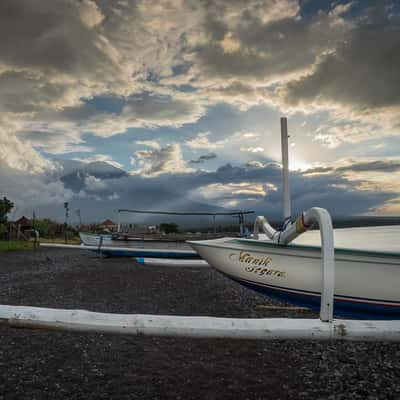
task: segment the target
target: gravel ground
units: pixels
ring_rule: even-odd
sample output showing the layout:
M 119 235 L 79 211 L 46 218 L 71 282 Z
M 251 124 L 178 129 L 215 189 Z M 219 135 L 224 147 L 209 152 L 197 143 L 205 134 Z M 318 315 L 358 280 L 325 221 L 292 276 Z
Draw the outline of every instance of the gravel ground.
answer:
M 400 399 L 400 344 L 382 343 L 218 340 L 123 336 L 71 333 L 41 330 L 18 329 L 0 326 L 0 399 L 244 399 Z M 103 259 L 94 254 L 79 250 L 43 249 L 35 252 L 0 253 L 0 304 L 6 304 L 88 309 L 103 312 L 142 313 L 251 317 L 308 317 L 316 315 L 308 311 L 285 311 L 271 309 L 265 306 L 282 304 L 256 294 L 227 279 L 211 269 L 190 269 L 143 267 L 135 265 L 131 259 Z

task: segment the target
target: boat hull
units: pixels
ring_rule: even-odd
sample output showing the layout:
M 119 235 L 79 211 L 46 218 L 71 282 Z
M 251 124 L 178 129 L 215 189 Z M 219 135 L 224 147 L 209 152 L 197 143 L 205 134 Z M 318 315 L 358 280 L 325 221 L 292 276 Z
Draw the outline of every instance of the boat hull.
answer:
M 197 252 L 191 250 L 185 250 L 162 248 L 144 248 L 126 247 L 104 246 L 101 247 L 95 246 L 72 245 L 55 243 L 42 243 L 41 247 L 48 247 L 57 248 L 87 250 L 102 254 L 111 257 L 130 257 L 149 258 L 187 260 L 199 260 L 200 258 Z
M 190 242 L 193 248 L 211 265 L 225 275 L 241 284 L 262 294 L 278 298 L 291 303 L 319 310 L 320 306 L 322 279 L 322 261 L 320 248 L 309 246 L 283 246 L 272 243 L 253 240 L 226 238 L 228 239 L 196 242 Z M 400 254 L 344 250 L 336 250 L 335 259 L 335 282 L 334 315 L 339 316 L 372 319 L 400 319 Z
M 194 251 L 190 250 L 177 250 L 173 249 L 153 248 L 136 248 L 104 246 L 99 250 L 94 251 L 99 251 L 101 254 L 112 257 L 130 257 L 149 258 L 172 259 L 185 259 L 183 260 L 199 259 L 200 257 L 198 253 Z
M 99 246 L 101 241 L 102 246 L 103 245 L 111 245 L 112 243 L 112 235 L 110 234 L 102 234 L 84 233 L 80 232 L 79 235 L 81 240 L 84 245 L 89 246 Z

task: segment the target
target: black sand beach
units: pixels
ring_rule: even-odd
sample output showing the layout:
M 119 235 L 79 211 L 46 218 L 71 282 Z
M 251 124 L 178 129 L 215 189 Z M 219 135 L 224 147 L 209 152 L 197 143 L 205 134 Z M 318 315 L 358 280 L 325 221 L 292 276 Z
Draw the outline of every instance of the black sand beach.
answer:
M 0 399 L 400 399 L 400 344 L 376 343 L 216 340 L 82 334 L 40 330 L 19 329 L 0 326 Z M 251 317 L 285 316 L 308 317 L 316 315 L 308 311 L 284 311 L 267 307 L 282 304 L 258 295 L 227 279 L 211 269 L 190 269 L 143 267 L 137 265 L 130 259 L 103 259 L 94 254 L 79 250 L 42 249 L 35 252 L 0 253 L 0 303 L 5 304 L 84 309 L 106 312 Z

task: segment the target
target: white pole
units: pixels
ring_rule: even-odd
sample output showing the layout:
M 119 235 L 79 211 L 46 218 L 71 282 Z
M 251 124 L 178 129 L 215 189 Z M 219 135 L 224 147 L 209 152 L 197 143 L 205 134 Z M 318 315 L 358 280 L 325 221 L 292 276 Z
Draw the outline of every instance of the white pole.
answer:
M 282 166 L 283 188 L 283 215 L 284 221 L 291 217 L 290 190 L 289 185 L 289 171 L 288 148 L 288 141 L 287 118 L 282 116 L 280 120 L 281 124 L 281 138 L 282 160 Z

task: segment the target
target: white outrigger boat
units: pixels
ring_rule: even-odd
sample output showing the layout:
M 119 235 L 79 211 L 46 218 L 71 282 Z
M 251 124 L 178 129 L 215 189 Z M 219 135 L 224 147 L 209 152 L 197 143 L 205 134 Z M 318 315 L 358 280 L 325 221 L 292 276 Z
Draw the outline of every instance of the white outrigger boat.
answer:
M 282 230 L 278 231 L 271 227 L 264 217 L 256 217 L 253 238 L 228 238 L 191 242 L 191 246 L 212 266 L 228 277 L 247 287 L 266 295 L 276 297 L 295 304 L 321 310 L 321 321 L 332 321 L 333 315 L 369 319 L 400 319 L 400 252 L 383 252 L 334 248 L 333 228 L 329 212 L 320 208 L 313 208 L 303 213 L 294 221 L 290 218 L 291 214 L 288 173 L 288 139 L 286 118 L 282 118 L 281 122 L 284 196 L 284 222 Z M 317 223 L 321 231 L 322 247 L 288 244 L 293 240 Z M 269 240 L 259 240 L 260 230 L 266 235 Z
M 228 277 L 260 293 L 278 298 L 301 306 L 305 306 L 319 310 L 321 299 L 322 277 L 321 260 L 321 247 L 298 245 L 283 245 L 270 241 L 230 238 L 190 243 L 205 261 Z M 371 252 L 361 250 L 335 249 L 335 275 L 334 314 L 342 316 L 375 319 L 400 319 L 400 253 Z

